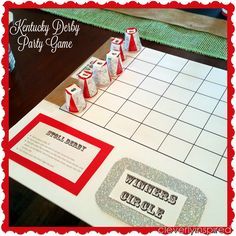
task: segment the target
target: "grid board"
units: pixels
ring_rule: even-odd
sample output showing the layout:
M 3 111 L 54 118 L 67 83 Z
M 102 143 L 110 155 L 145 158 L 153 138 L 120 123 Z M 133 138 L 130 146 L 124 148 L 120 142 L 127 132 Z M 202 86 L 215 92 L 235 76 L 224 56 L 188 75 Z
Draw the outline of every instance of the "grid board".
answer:
M 87 106 L 85 110 L 80 113 L 70 113 L 76 116 L 99 126 L 116 134 L 167 156 L 224 181 L 227 179 L 227 153 L 226 149 L 227 141 L 227 72 L 224 70 L 168 54 L 155 50 L 143 47 L 141 51 L 137 53 L 129 53 L 124 64 L 125 71 L 106 88 L 100 88 L 97 95 L 91 99 L 87 99 Z M 84 64 L 89 66 L 96 59 L 92 57 Z M 71 76 L 73 77 L 85 67 L 81 67 Z M 66 112 L 65 104 L 59 108 Z

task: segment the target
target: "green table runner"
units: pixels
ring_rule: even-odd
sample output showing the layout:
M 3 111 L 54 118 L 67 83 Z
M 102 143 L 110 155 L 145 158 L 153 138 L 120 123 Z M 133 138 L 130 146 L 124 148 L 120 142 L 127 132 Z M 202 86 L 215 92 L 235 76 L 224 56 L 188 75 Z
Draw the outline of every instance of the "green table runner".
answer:
M 172 25 L 153 20 L 141 18 L 134 17 L 112 11 L 100 9 L 90 9 L 77 8 L 73 9 L 41 9 L 53 14 L 80 21 L 80 22 L 88 24 L 106 29 L 117 32 L 122 33 L 129 27 L 137 27 L 141 38 L 159 43 L 166 45 L 171 46 L 193 52 L 226 60 L 227 58 L 227 41 L 225 38 L 211 34 L 209 33 L 186 29 L 182 27 Z

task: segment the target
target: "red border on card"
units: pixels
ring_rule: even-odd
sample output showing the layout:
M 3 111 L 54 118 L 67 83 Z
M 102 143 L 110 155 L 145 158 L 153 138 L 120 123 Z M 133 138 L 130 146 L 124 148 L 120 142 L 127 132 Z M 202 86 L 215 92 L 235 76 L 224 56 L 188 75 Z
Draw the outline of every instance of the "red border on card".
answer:
M 115 231 L 122 233 L 128 233 L 133 231 L 137 231 L 145 234 L 154 231 L 164 234 L 168 234 L 172 232 L 180 232 L 184 234 L 199 232 L 206 234 L 217 232 L 228 234 L 232 234 L 232 224 L 234 217 L 234 213 L 231 205 L 234 196 L 234 192 L 231 185 L 234 175 L 234 171 L 232 165 L 232 160 L 234 155 L 234 151 L 231 142 L 234 135 L 234 130 L 232 124 L 231 124 L 234 113 L 234 109 L 231 100 L 234 93 L 234 89 L 231 80 L 234 70 L 231 60 L 233 54 L 235 50 L 231 40 L 234 30 L 232 19 L 233 12 L 235 7 L 232 3 L 228 4 L 227 5 L 216 1 L 208 4 L 203 4 L 196 1 L 186 4 L 182 4 L 178 2 L 174 1 L 164 4 L 158 3 L 153 1 L 143 5 L 132 1 L 122 5 L 113 1 L 107 3 L 102 5 L 90 1 L 82 5 L 70 1 L 61 5 L 51 2 L 47 2 L 40 5 L 29 1 L 19 5 L 9 1 L 4 4 L 5 10 L 2 20 L 5 30 L 2 41 L 5 49 L 5 53 L 2 62 L 5 69 L 5 74 L 2 81 L 3 86 L 5 90 L 5 95 L 2 104 L 5 111 L 5 116 L 3 119 L 2 124 L 5 134 L 2 145 L 5 155 L 2 165 L 5 175 L 4 181 L 2 185 L 5 194 L 5 198 L 3 202 L 2 207 L 5 217 L 2 227 L 4 232 L 11 231 L 19 233 L 24 233 L 29 231 L 33 231 L 41 234 L 47 232 L 52 231 L 60 233 L 66 233 L 71 231 L 75 231 L 84 234 L 93 231 L 99 232 L 103 234 L 108 232 Z M 228 78 L 228 96 L 227 100 L 228 108 L 228 135 L 227 143 L 228 147 L 227 152 L 227 158 L 228 178 L 227 187 L 228 193 L 227 200 L 227 225 L 224 227 L 215 226 L 203 227 L 75 227 L 69 227 L 65 226 L 57 227 L 15 227 L 9 226 L 9 205 L 8 186 L 9 182 L 8 163 L 9 154 L 8 139 L 9 126 L 8 121 L 8 77 L 8 41 L 8 13 L 11 8 L 26 8 L 30 9 L 37 8 L 181 8 L 224 8 L 228 10 L 227 19 L 227 31 L 228 36 L 227 40 L 228 48 L 228 58 L 227 62 Z
M 113 146 L 77 130 L 65 124 L 47 116 L 42 114 L 39 114 L 16 135 L 13 139 L 9 141 L 9 149 L 10 149 L 15 145 L 34 128 L 37 124 L 42 123 L 46 124 L 50 126 L 58 129 L 97 147 L 101 149 L 100 150 L 93 160 L 78 179 L 75 183 L 52 171 L 18 154 L 11 150 L 9 150 L 9 154 L 10 159 L 32 171 L 66 190 L 75 195 L 78 195 L 79 193 L 109 154 L 112 150 Z

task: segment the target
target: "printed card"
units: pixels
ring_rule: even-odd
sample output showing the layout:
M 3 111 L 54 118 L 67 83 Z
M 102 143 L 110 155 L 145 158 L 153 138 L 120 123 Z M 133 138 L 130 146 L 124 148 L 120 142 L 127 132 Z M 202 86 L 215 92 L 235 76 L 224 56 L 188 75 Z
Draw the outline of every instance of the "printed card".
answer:
M 128 158 L 124 158 L 114 164 L 104 181 L 96 193 L 96 201 L 103 211 L 133 226 L 198 226 L 204 211 L 207 200 L 205 194 L 198 188 L 158 170 Z
M 180 214 L 187 197 L 172 190 L 164 186 L 149 180 L 146 178 L 137 174 L 126 169 L 118 181 L 111 193 L 109 197 L 110 197 L 128 207 L 134 209 L 144 215 L 158 221 L 162 224 L 167 226 L 171 226 L 175 225 Z
M 42 114 L 40 114 L 32 121 L 10 141 L 11 159 L 16 162 L 56 184 L 76 195 L 77 195 L 82 188 L 99 167 L 104 160 L 113 148 L 112 146 L 100 140 L 94 138 Z

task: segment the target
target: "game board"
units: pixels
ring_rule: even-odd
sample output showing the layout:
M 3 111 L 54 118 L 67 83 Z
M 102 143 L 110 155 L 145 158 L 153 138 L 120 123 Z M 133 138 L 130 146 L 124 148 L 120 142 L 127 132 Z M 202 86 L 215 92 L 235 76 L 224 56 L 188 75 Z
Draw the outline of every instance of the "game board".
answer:
M 206 65 L 147 48 L 143 48 L 141 52 L 137 53 L 130 53 L 124 64 L 125 70 L 111 85 L 105 88 L 100 88 L 98 94 L 94 97 L 88 100 L 87 108 L 81 113 L 71 113 L 74 115 L 130 140 L 166 155 L 192 167 L 226 181 L 226 146 L 227 130 L 226 111 L 227 107 L 226 98 L 226 88 L 227 76 L 226 71 Z M 91 57 L 86 63 L 88 67 L 96 58 Z M 80 68 L 72 76 L 74 79 L 81 69 Z M 67 112 L 64 104 L 61 109 Z
M 148 48 L 143 47 L 139 53 L 129 53 L 124 65 L 125 71 L 107 87 L 99 89 L 98 94 L 94 97 L 87 100 L 87 108 L 82 113 L 69 113 L 63 103 L 60 105 L 44 100 L 16 125 L 11 130 L 10 134 L 11 138 L 16 134 L 32 119 L 39 113 L 45 114 L 83 132 L 108 143 L 114 146 L 113 150 L 87 183 L 78 196 L 74 196 L 31 171 L 10 160 L 10 176 L 92 225 L 97 226 L 122 226 L 126 224 L 103 212 L 97 205 L 95 201 L 95 193 L 114 163 L 122 158 L 127 157 L 139 161 L 187 182 L 201 189 L 207 197 L 208 202 L 200 225 L 205 226 L 209 225 L 225 226 L 227 221 L 226 211 L 227 199 L 227 105 L 227 72 L 221 69 L 178 57 Z M 92 56 L 69 77 L 74 79 L 77 73 L 85 67 L 89 67 L 96 58 Z

